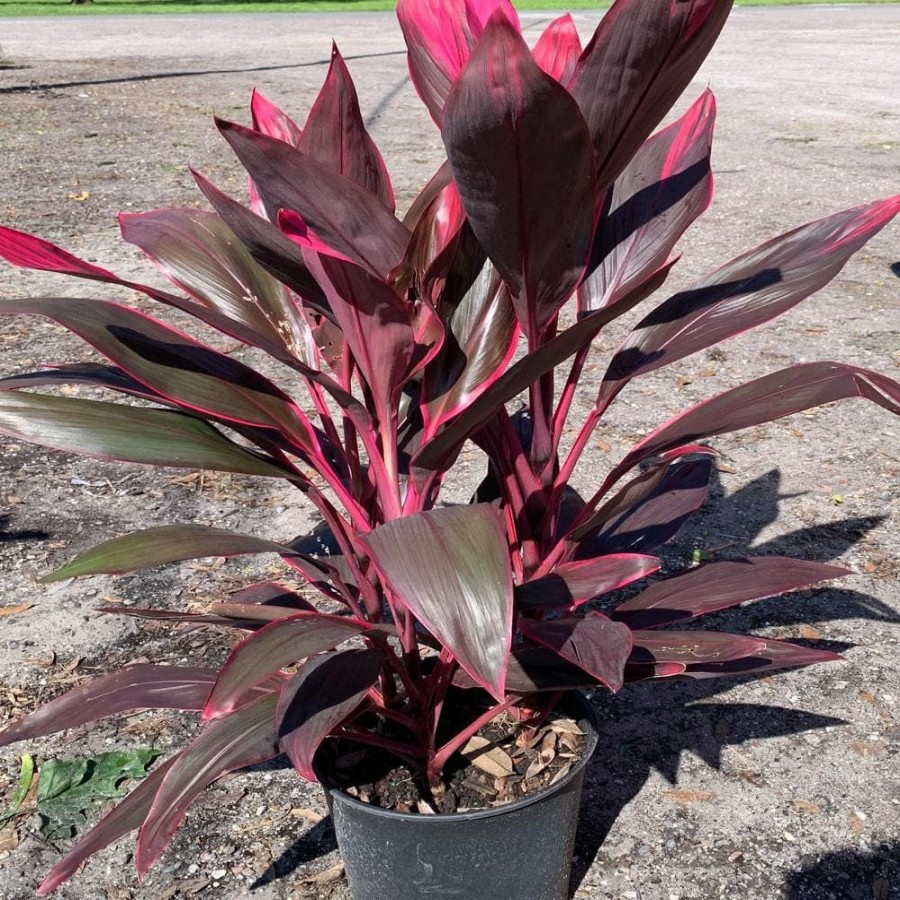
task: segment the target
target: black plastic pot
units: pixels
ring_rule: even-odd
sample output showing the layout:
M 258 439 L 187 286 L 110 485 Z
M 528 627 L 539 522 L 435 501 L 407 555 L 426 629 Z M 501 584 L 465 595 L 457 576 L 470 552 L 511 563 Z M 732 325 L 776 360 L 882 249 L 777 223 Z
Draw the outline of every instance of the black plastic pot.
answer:
M 410 900 L 421 897 L 450 897 L 461 900 L 565 900 L 568 896 L 569 877 L 585 767 L 598 742 L 596 720 L 587 699 L 573 692 L 560 707 L 578 721 L 586 737 L 583 757 L 561 781 L 530 797 L 495 809 L 430 816 L 395 812 L 370 806 L 323 782 L 339 846 L 354 900 Z

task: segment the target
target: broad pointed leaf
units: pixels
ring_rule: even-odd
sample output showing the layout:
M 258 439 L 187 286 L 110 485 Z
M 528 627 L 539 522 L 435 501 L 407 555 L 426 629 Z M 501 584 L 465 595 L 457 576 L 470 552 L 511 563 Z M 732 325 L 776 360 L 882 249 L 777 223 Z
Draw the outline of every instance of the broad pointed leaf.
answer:
M 687 665 L 698 664 L 722 663 L 753 656 L 766 647 L 766 640 L 762 638 L 716 632 L 694 631 L 634 630 L 632 634 L 633 640 L 633 650 L 629 661 L 638 664 L 651 664 L 670 663 Z
M 651 137 L 640 147 L 612 187 L 596 230 L 589 277 L 578 287 L 578 311 L 585 312 L 613 304 L 664 265 L 682 233 L 707 207 L 712 197 L 713 181 L 710 166 L 710 154 L 716 102 L 708 89 L 679 120 Z
M 369 689 L 377 682 L 384 659 L 380 650 L 356 649 L 327 654 L 309 661 L 283 686 L 276 713 L 281 748 L 288 756 L 297 772 L 311 781 L 316 780 L 313 764 L 314 757 L 323 739 L 348 718 L 364 699 Z
M 324 83 L 311 109 L 296 147 L 314 159 L 364 188 L 379 198 L 390 211 L 394 211 L 394 195 L 384 160 L 367 131 L 360 110 L 356 89 L 337 46 L 333 45 L 330 66 Z
M 632 648 L 631 632 L 628 627 L 616 622 L 599 613 L 590 613 L 584 617 L 567 617 L 538 621 L 522 618 L 519 627 L 527 637 L 552 650 L 566 660 L 582 669 L 614 691 L 618 691 L 622 686 L 624 678 L 624 669 Z
M 588 123 L 598 162 L 597 173 L 598 191 L 603 192 L 623 170 L 636 151 L 662 120 L 696 73 L 718 36 L 731 9 L 731 0 L 684 0 L 675 4 L 663 0 L 618 0 L 602 18 L 593 37 L 579 59 L 570 87 Z
M 206 305 L 266 336 L 271 342 L 283 344 L 289 351 L 308 364 L 314 364 L 314 350 L 309 326 L 286 293 L 284 286 L 260 266 L 219 216 L 200 210 L 174 208 L 157 210 L 135 215 L 119 214 L 123 238 L 141 249 L 174 283 Z
M 764 646 L 749 656 L 732 660 L 717 662 L 713 661 L 688 665 L 683 674 L 694 679 L 751 674 L 758 672 L 766 673 L 780 669 L 798 667 L 824 662 L 839 661 L 843 659 L 839 654 L 782 641 L 763 640 Z
M 181 753 L 165 775 L 155 795 L 153 803 L 140 832 L 135 855 L 136 866 L 139 876 L 143 876 L 165 849 L 193 799 L 206 787 L 224 774 L 273 757 L 278 753 L 275 717 L 277 694 L 271 693 L 241 707 L 224 718 L 209 725 Z
M 808 224 L 772 240 L 732 261 L 705 278 L 693 289 L 675 295 L 664 302 L 639 323 L 612 360 L 601 390 L 601 398 L 614 393 L 619 382 L 656 369 L 764 323 L 786 311 L 829 282 L 841 269 L 849 258 L 900 211 L 899 194 L 885 200 L 847 210 Z
M 231 712 L 247 691 L 271 673 L 314 654 L 333 648 L 345 640 L 359 635 L 369 629 L 367 623 L 349 618 L 313 612 L 300 612 L 273 622 L 244 640 L 234 650 L 224 666 L 210 695 L 203 713 L 204 720 L 221 717 Z
M 563 86 L 567 88 L 574 74 L 575 68 L 582 51 L 581 43 L 571 14 L 567 13 L 551 22 L 542 33 L 532 52 L 536 63 L 539 67 Z
M 25 373 L 20 373 L 0 379 L 0 390 L 5 391 L 26 388 L 80 384 L 110 389 L 156 402 L 165 402 L 161 395 L 131 378 L 117 367 L 91 362 L 57 366 L 51 369 Z
M 160 708 L 186 710 L 202 710 L 216 679 L 216 669 L 134 664 L 76 687 L 14 722 L 0 733 L 0 746 L 44 736 L 90 723 L 99 719 L 135 710 Z
M 583 669 L 563 659 L 558 653 L 543 646 L 530 645 L 516 647 L 510 655 L 508 662 L 506 689 L 509 693 L 524 694 L 551 691 L 561 691 L 595 687 L 599 684 L 598 679 L 590 675 Z M 465 689 L 476 688 L 476 684 L 464 670 L 458 669 L 453 678 L 453 685 Z
M 84 862 L 96 853 L 142 825 L 151 807 L 157 790 L 168 772 L 180 757 L 176 756 L 158 766 L 106 815 L 74 844 L 48 874 L 37 888 L 36 893 L 42 896 L 49 895 L 78 871 Z
M 203 420 L 180 412 L 129 406 L 83 399 L 12 392 L 0 393 L 0 433 L 41 445 L 94 457 L 162 466 L 196 468 L 272 477 L 285 477 L 289 472 L 274 460 L 244 448 L 231 441 Z
M 795 365 L 754 380 L 709 399 L 670 419 L 637 444 L 613 471 L 607 480 L 610 484 L 638 462 L 689 442 L 757 425 L 816 406 L 848 398 L 867 399 L 900 416 L 900 383 L 871 370 L 834 362 L 822 361 Z
M 308 452 L 314 452 L 317 440 L 306 417 L 286 394 L 256 371 L 156 320 L 121 305 L 105 301 L 74 298 L 37 297 L 0 303 L 0 315 L 37 314 L 53 319 L 93 346 L 132 376 L 189 411 L 199 411 L 228 421 L 274 429 Z
M 501 13 L 494 13 L 466 67 L 455 84 L 446 102 L 442 133 L 457 187 L 474 233 L 511 290 L 520 322 L 527 334 L 539 334 L 574 290 L 588 261 L 594 222 L 593 162 L 588 130 L 572 97 L 554 79 L 539 69 L 520 34 Z
M 564 563 L 556 567 L 551 575 L 526 582 L 515 587 L 515 600 L 518 608 L 535 609 L 570 608 L 591 599 L 629 584 L 658 570 L 661 562 L 655 557 L 629 553 L 608 555 L 581 561 Z
M 244 554 L 268 553 L 291 554 L 290 548 L 281 544 L 225 529 L 195 524 L 159 526 L 131 533 L 99 544 L 42 579 L 46 583 L 80 576 L 100 574 L 119 574 L 168 563 L 205 557 L 228 557 Z
M 307 155 L 282 142 L 232 123 L 216 120 L 220 130 L 254 181 L 266 206 L 269 217 L 275 219 L 280 209 L 296 211 L 326 243 L 376 276 L 386 278 L 402 259 L 410 234 L 381 201 L 367 190 Z
M 375 564 L 397 599 L 445 646 L 476 681 L 498 698 L 502 698 L 506 661 L 510 648 L 513 598 L 512 576 L 502 515 L 492 506 L 479 504 L 443 508 L 393 520 L 362 537 L 362 541 L 370 550 Z
M 744 559 L 711 563 L 658 582 L 618 606 L 611 616 L 634 629 L 644 629 L 670 625 L 743 603 L 804 588 L 821 581 L 837 578 L 849 574 L 847 569 L 803 560 L 778 557 L 752 557 Z
M 397 15 L 407 45 L 409 70 L 416 90 L 436 122 L 440 127 L 443 108 L 452 85 L 463 68 L 492 11 L 497 8 L 519 30 L 518 18 L 512 4 L 505 0 L 398 0 Z
M 253 128 L 271 137 L 276 138 L 296 147 L 299 143 L 302 131 L 300 127 L 293 119 L 256 89 L 252 91 L 250 106 Z

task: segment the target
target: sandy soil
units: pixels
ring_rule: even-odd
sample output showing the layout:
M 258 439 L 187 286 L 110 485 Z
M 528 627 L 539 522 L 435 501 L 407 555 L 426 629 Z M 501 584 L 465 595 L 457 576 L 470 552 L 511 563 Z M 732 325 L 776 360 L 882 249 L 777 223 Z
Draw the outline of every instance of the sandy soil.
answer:
M 746 897 L 818 900 L 900 896 L 900 684 L 899 423 L 877 408 L 848 403 L 716 441 L 723 460 L 712 501 L 666 552 L 669 563 L 684 562 L 697 546 L 715 557 L 777 552 L 842 563 L 855 573 L 838 588 L 779 599 L 718 618 L 715 627 L 805 639 L 846 651 L 846 662 L 761 680 L 641 686 L 595 700 L 602 722 L 601 744 L 590 770 L 573 887 L 576 898 L 670 900 Z M 125 275 L 148 275 L 137 254 L 117 241 L 116 211 L 201 204 L 187 168 L 190 164 L 236 195 L 244 179 L 211 124 L 211 113 L 244 121 L 251 86 L 302 118 L 324 74 L 333 35 L 348 59 L 374 136 L 384 151 L 403 206 L 440 160 L 440 139 L 409 88 L 399 31 L 387 14 L 233 16 L 3 20 L 0 41 L 10 67 L 0 70 L 0 220 L 33 231 Z M 136 659 L 215 661 L 226 647 L 204 631 L 168 639 L 168 630 L 113 621 L 91 611 L 109 599 L 164 607 L 204 601 L 269 571 L 268 561 L 173 567 L 133 577 L 38 586 L 38 576 L 102 538 L 154 524 L 198 520 L 285 540 L 309 525 L 307 513 L 287 491 L 228 476 L 203 478 L 95 463 L 0 440 L 1 605 L 33 604 L 21 613 L 0 617 L 0 724 L 93 673 Z M 719 100 L 715 204 L 684 242 L 674 288 L 764 239 L 820 215 L 897 191 L 900 144 L 900 6 L 737 10 L 684 103 L 709 84 Z M 129 840 L 97 857 L 60 897 L 159 900 L 176 897 L 347 898 L 321 795 L 279 765 L 224 781 L 203 796 L 159 866 L 141 886 L 132 875 Z M 805 359 L 832 358 L 900 375 L 900 259 L 897 225 L 875 238 L 829 287 L 781 321 L 634 384 L 595 446 L 581 477 L 586 484 L 633 440 L 678 409 L 753 376 Z M 90 754 L 110 745 L 176 747 L 190 732 L 187 718 L 143 716 L 41 742 L 31 749 L 41 757 Z M 0 899 L 26 898 L 60 853 L 26 820 L 0 841 Z M 42 321 L 0 323 L 0 374 L 86 356 L 76 343 Z M 88 293 L 87 287 L 2 269 L 0 294 Z M 0 751 L 0 808 L 12 793 L 19 747 Z M 535 36 L 550 16 L 528 14 L 528 31 Z M 617 343 L 613 333 L 597 342 L 607 354 Z M 577 17 L 585 38 L 594 23 Z

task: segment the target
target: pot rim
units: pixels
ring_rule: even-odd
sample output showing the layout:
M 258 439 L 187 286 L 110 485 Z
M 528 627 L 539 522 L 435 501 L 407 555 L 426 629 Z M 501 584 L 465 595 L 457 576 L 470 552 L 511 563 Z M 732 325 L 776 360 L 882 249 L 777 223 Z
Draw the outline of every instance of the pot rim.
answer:
M 315 760 L 314 771 L 323 789 L 330 798 L 356 809 L 363 810 L 374 817 L 385 817 L 400 821 L 446 825 L 466 821 L 491 818 L 526 808 L 541 801 L 550 795 L 561 792 L 579 776 L 587 765 L 596 749 L 599 739 L 599 728 L 595 710 L 584 692 L 577 690 L 567 691 L 556 708 L 572 705 L 579 724 L 586 724 L 584 750 L 580 759 L 563 778 L 533 794 L 500 806 L 463 812 L 443 813 L 428 815 L 386 809 L 358 800 L 330 783 Z

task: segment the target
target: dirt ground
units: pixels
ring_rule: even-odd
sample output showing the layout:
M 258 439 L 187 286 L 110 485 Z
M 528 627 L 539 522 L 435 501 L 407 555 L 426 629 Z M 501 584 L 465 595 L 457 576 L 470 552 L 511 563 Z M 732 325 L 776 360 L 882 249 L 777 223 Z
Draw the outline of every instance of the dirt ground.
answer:
M 715 441 L 723 457 L 711 501 L 665 553 L 668 564 L 684 563 L 698 547 L 714 559 L 773 552 L 841 563 L 854 571 L 839 587 L 781 598 L 717 617 L 711 626 L 801 640 L 846 652 L 846 661 L 764 679 L 639 685 L 595 700 L 603 732 L 590 770 L 575 862 L 574 896 L 583 900 L 705 900 L 742 897 L 829 900 L 900 897 L 900 445 L 900 423 L 876 407 L 849 402 Z M 211 113 L 244 121 L 252 86 L 302 118 L 325 72 L 332 36 L 350 62 L 373 135 L 383 149 L 403 207 L 440 160 L 440 138 L 409 87 L 399 30 L 387 14 L 0 20 L 0 221 L 44 236 L 125 276 L 152 277 L 136 252 L 117 240 L 116 212 L 201 203 L 187 168 L 193 166 L 236 196 L 245 180 L 212 126 Z M 287 490 L 234 477 L 105 465 L 0 439 L 0 607 L 31 606 L 0 618 L 0 725 L 87 676 L 137 659 L 210 664 L 226 651 L 222 640 L 201 630 L 169 638 L 170 630 L 100 617 L 92 609 L 111 600 L 163 608 L 201 602 L 280 570 L 269 559 L 175 566 L 132 577 L 40 586 L 37 577 L 100 539 L 151 525 L 198 520 L 285 541 L 310 525 L 307 511 Z M 758 242 L 820 215 L 895 192 L 900 184 L 900 6 L 736 10 L 681 107 L 709 84 L 718 98 L 715 202 L 684 242 L 673 290 Z M 320 791 L 278 764 L 222 781 L 199 799 L 166 855 L 141 886 L 133 876 L 130 839 L 100 855 L 58 893 L 60 897 L 159 900 L 179 897 L 348 898 Z M 675 411 L 751 377 L 806 359 L 836 359 L 900 375 L 900 232 L 896 224 L 876 237 L 827 289 L 772 325 L 640 380 L 622 398 L 585 464 L 581 481 L 587 485 L 633 441 Z M 40 742 L 29 749 L 40 758 L 92 754 L 119 745 L 170 750 L 190 734 L 188 716 L 139 716 Z M 0 834 L 0 899 L 26 898 L 60 853 L 28 818 Z M 0 322 L 0 375 L 88 356 L 76 342 L 41 320 Z M 66 292 L 111 297 L 113 291 L 0 268 L 0 296 Z M 12 796 L 21 747 L 0 750 L 0 812 Z M 460 497 L 479 473 L 475 461 L 460 471 Z M 527 32 L 535 38 L 549 15 L 527 14 Z M 614 350 L 619 333 L 600 337 L 598 353 Z M 585 39 L 594 20 L 575 17 Z

